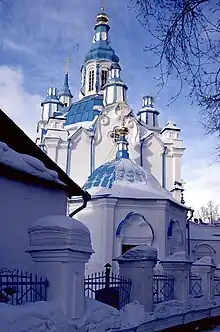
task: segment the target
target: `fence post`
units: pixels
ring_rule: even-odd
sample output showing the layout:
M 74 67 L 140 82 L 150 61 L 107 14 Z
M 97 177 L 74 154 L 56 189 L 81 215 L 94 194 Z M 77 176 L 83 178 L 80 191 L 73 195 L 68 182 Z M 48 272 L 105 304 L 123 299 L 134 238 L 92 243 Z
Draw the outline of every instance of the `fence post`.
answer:
M 110 273 L 111 267 L 112 267 L 110 263 L 108 263 L 104 266 L 105 268 L 105 288 L 109 288 L 110 284 Z
M 147 245 L 141 245 L 133 248 L 114 260 L 119 263 L 119 272 L 120 276 L 127 279 L 131 279 L 132 283 L 131 290 L 131 301 L 137 301 L 144 306 L 146 312 L 151 312 L 153 308 L 153 273 L 157 260 L 157 250 Z
M 212 257 L 210 256 L 205 256 L 200 259 L 194 262 L 192 268 L 192 272 L 202 277 L 202 290 L 204 298 L 208 300 L 213 300 L 214 298 L 214 275 L 216 267 L 215 263 Z
M 47 277 L 49 282 L 48 295 L 48 300 L 59 302 L 61 308 L 68 319 L 72 319 L 81 318 L 84 314 L 84 285 L 85 263 L 87 263 L 93 251 L 91 244 L 90 233 L 87 227 L 79 221 L 66 216 L 48 216 L 39 219 L 29 228 L 29 236 L 30 246 L 27 251 L 31 256 L 33 260 L 37 265 L 37 270 L 42 274 Z
M 174 278 L 174 299 L 181 301 L 183 301 L 188 300 L 189 296 L 189 291 L 190 273 L 192 262 L 189 255 L 184 251 L 180 252 L 177 252 L 169 256 L 162 261 L 161 262 L 163 268 L 165 272 L 173 276 Z

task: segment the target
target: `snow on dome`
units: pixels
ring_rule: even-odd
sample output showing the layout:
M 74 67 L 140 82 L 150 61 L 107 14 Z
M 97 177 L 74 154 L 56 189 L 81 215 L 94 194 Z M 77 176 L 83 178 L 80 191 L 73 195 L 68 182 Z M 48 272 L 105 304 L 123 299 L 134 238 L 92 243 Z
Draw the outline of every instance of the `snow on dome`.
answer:
M 82 252 L 93 253 L 91 242 L 90 232 L 88 228 L 82 223 L 78 220 L 62 215 L 52 215 L 37 219 L 28 230 L 30 242 L 30 247 L 27 251 L 32 252 L 38 250 L 38 248 L 58 248 L 74 250 L 80 251 Z
M 124 261 L 143 260 L 157 260 L 157 250 L 147 245 L 140 245 L 131 249 L 126 252 L 121 256 L 120 257 L 115 259 L 115 260 L 120 261 Z
M 207 266 L 216 266 L 214 259 L 210 256 L 205 256 L 200 259 L 194 262 L 194 265 Z
M 83 224 L 83 223 L 76 219 L 63 215 L 52 215 L 48 216 L 42 217 L 38 219 L 32 224 L 31 228 L 48 228 L 57 227 L 66 229 L 70 230 L 87 234 L 90 234 L 89 230 L 86 225 Z
M 53 182 L 56 182 L 65 185 L 58 179 L 58 175 L 55 171 L 47 169 L 45 165 L 39 160 L 38 159 L 28 155 L 18 153 L 7 146 L 4 142 L 0 142 L 0 164 L 3 164 L 9 167 L 28 174 Z
M 84 189 L 89 191 L 90 194 L 94 196 L 106 196 L 126 198 L 131 198 L 129 197 L 138 198 L 161 199 L 168 199 L 176 202 L 173 198 L 171 193 L 162 187 L 156 179 L 150 172 L 145 170 L 129 158 L 121 158 L 105 164 L 96 169 L 91 175 L 84 186 Z
M 181 262 L 185 261 L 186 262 L 191 262 L 191 259 L 187 252 L 183 251 L 179 251 L 181 252 L 176 252 L 172 254 L 164 259 L 164 262 L 168 261 L 171 262 L 169 261 Z

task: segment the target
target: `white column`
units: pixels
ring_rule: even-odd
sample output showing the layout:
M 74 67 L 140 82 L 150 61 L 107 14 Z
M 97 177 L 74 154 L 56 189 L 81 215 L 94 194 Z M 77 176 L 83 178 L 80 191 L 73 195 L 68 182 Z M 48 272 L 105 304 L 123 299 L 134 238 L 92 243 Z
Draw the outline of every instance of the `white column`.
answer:
M 84 313 L 84 285 L 85 265 L 88 261 L 93 251 L 91 245 L 90 233 L 86 226 L 77 220 L 64 216 L 48 216 L 37 220 L 29 230 L 30 247 L 27 251 L 37 265 L 37 270 L 43 275 L 47 277 L 49 282 L 48 295 L 48 301 L 58 301 L 61 308 L 68 319 L 75 319 L 83 317 Z
M 172 255 L 168 256 L 165 260 L 161 261 L 162 266 L 165 272 L 170 275 L 174 277 L 174 299 L 181 301 L 185 301 L 188 300 L 189 296 L 189 289 L 190 273 L 192 262 L 189 255 L 184 251 L 180 252 L 177 252 Z
M 153 276 L 154 268 L 156 264 L 157 260 L 157 250 L 146 245 L 140 245 L 128 251 L 121 256 L 115 259 L 119 264 L 119 275 L 132 281 L 131 296 L 130 301 L 138 301 L 142 305 L 143 305 L 146 312 L 151 312 L 153 309 Z
M 198 275 L 202 278 L 202 290 L 204 298 L 208 300 L 214 300 L 214 275 L 216 267 L 215 263 L 212 257 L 208 256 L 205 256 L 200 259 L 194 262 L 192 268 L 192 272 Z
M 47 153 L 50 158 L 56 163 L 57 163 L 57 152 L 58 146 L 60 139 L 61 138 L 53 138 L 46 136 L 45 139 L 45 144 L 47 149 Z

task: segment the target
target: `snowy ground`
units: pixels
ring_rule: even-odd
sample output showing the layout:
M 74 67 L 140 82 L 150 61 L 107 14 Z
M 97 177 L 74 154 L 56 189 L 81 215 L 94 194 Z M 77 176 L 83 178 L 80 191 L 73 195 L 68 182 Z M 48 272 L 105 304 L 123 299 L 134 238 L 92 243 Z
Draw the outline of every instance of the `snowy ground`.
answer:
M 0 332 L 94 332 L 117 331 L 132 331 L 132 328 L 144 324 L 161 321 L 162 326 L 169 321 L 169 317 L 173 315 L 172 322 L 175 323 L 175 315 L 179 321 L 188 312 L 192 312 L 192 309 L 201 310 L 206 309 L 209 303 L 199 301 L 190 303 L 190 301 L 183 303 L 175 300 L 159 304 L 155 307 L 154 312 L 146 314 L 143 307 L 137 302 L 130 303 L 119 311 L 116 309 L 91 299 L 86 299 L 85 312 L 83 319 L 69 323 L 56 302 L 46 302 L 30 303 L 23 306 L 13 306 L 5 304 L 0 304 Z M 211 331 L 220 332 L 220 327 Z M 220 304 L 216 303 L 217 311 Z M 146 331 L 150 331 L 148 328 Z

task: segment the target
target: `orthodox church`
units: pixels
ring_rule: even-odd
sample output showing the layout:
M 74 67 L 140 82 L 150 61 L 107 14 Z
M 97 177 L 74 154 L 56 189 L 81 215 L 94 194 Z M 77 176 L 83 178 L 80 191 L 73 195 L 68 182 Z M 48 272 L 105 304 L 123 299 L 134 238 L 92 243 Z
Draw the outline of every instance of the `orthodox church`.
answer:
M 149 244 L 158 249 L 160 259 L 176 251 L 187 250 L 186 223 L 188 209 L 184 204 L 181 176 L 181 161 L 184 151 L 184 146 L 180 136 L 180 129 L 172 121 L 168 121 L 162 128 L 159 121 L 159 112 L 156 108 L 152 97 L 148 95 L 144 96 L 139 110 L 133 110 L 130 106 L 127 97 L 128 86 L 122 80 L 120 61 L 109 41 L 109 18 L 103 8 L 96 18 L 95 30 L 90 49 L 85 56 L 81 71 L 81 86 L 79 99 L 74 98 L 69 87 L 69 74 L 67 69 L 65 74 L 63 87 L 59 90 L 53 87 L 49 88 L 46 98 L 42 103 L 41 117 L 37 127 L 37 138 L 36 142 L 47 155 L 55 162 L 77 183 L 90 193 L 92 198 L 87 207 L 77 215 L 90 229 L 95 252 L 88 266 L 88 272 L 100 271 L 107 262 L 112 262 L 113 268 L 118 269 L 113 259 L 138 244 Z M 69 199 L 69 212 L 74 211 L 81 202 L 76 199 Z

